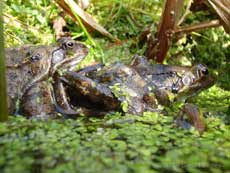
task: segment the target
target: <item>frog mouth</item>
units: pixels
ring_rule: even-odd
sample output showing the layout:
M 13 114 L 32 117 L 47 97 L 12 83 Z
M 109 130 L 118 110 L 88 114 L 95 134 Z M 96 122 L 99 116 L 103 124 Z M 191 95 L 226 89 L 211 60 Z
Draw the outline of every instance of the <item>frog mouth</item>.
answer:
M 86 54 L 78 54 L 78 55 L 66 58 L 55 64 L 52 68 L 50 72 L 51 76 L 52 75 L 59 69 L 62 69 L 70 71 L 73 71 L 77 64 L 81 62 L 86 56 Z
M 193 81 L 193 83 L 187 86 L 184 85 L 178 94 L 176 99 L 175 101 L 181 100 L 185 99 L 185 100 L 198 94 L 202 91 L 206 89 L 207 89 L 215 84 L 215 81 L 216 77 L 210 74 L 206 74 L 208 75 L 204 76 L 197 80 Z

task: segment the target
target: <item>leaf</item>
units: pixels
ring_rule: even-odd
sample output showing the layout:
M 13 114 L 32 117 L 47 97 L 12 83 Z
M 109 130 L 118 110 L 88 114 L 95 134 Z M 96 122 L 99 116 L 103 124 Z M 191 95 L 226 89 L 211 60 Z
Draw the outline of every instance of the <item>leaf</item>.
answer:
M 225 31 L 229 33 L 230 31 L 230 9 L 229 11 L 230 7 L 230 1 L 228 0 L 208 0 L 208 1 L 211 6 L 219 16 L 222 22 L 225 29 Z
M 77 4 L 72 0 L 58 0 L 57 2 L 61 8 L 65 11 L 76 21 L 77 21 L 75 14 L 79 16 L 84 22 L 94 29 L 98 31 L 102 34 L 114 40 L 116 40 L 107 30 L 95 21 L 90 15 L 80 8 L 78 4 Z

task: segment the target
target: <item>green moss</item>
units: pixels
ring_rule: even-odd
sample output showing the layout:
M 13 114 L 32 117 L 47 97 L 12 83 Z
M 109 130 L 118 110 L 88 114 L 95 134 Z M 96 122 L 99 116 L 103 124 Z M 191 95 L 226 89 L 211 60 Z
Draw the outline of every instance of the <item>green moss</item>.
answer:
M 53 173 L 96 172 L 125 172 L 129 173 L 142 172 L 214 172 L 228 172 L 230 168 L 229 162 L 230 158 L 230 141 L 229 137 L 230 129 L 230 120 L 229 61 L 229 36 L 220 29 L 213 29 L 198 33 L 194 33 L 190 36 L 184 38 L 179 42 L 173 44 L 168 55 L 168 63 L 178 63 L 178 58 L 186 59 L 187 63 L 205 63 L 214 73 L 218 74 L 217 83 L 211 88 L 203 92 L 198 96 L 189 101 L 198 105 L 203 110 L 208 130 L 201 135 L 193 128 L 189 130 L 184 130 L 175 126 L 174 119 L 180 106 L 175 104 L 174 108 L 167 109 L 169 115 L 147 112 L 141 117 L 130 115 L 123 116 L 119 113 L 107 115 L 103 118 L 81 116 L 75 120 L 64 120 L 46 121 L 27 120 L 22 117 L 11 117 L 9 122 L 0 124 L 0 173 L 33 172 Z M 137 0 L 131 1 L 126 0 L 120 1 L 116 0 L 112 2 L 107 0 L 99 1 L 93 1 L 88 10 L 99 22 L 115 36 L 121 39 L 121 43 L 111 43 L 107 38 L 94 34 L 93 38 L 97 44 L 101 46 L 102 50 L 92 47 L 80 28 L 67 17 L 68 26 L 73 35 L 91 47 L 89 57 L 80 65 L 84 65 L 104 58 L 107 63 L 119 60 L 128 63 L 134 54 L 143 54 L 144 48 L 140 49 L 136 39 L 143 29 L 148 26 L 154 29 L 154 24 L 159 18 L 163 1 L 141 1 Z M 17 1 L 6 0 L 5 14 L 13 17 L 13 22 L 5 23 L 5 31 L 6 45 L 11 46 L 16 44 L 37 43 L 46 44 L 54 41 L 53 33 L 50 22 L 60 11 L 55 4 L 48 0 L 26 1 L 17 0 Z M 16 18 L 22 25 L 15 25 Z M 37 34 L 33 29 L 43 31 Z M 196 20 L 192 18 L 187 23 Z M 24 28 L 22 23 L 27 24 Z
M 210 172 L 213 168 L 223 172 L 229 170 L 229 165 L 227 161 L 230 157 L 229 148 L 229 126 L 223 124 L 220 120 L 216 119 L 209 120 L 209 130 L 201 136 L 193 130 L 189 131 L 179 129 L 174 127 L 172 118 L 156 114 L 149 114 L 141 118 L 130 115 L 125 117 L 117 115 L 113 118 L 113 126 L 108 126 L 97 125 L 88 118 L 87 125 L 79 123 L 79 120 L 57 121 L 44 122 L 40 121 L 30 121 L 20 117 L 12 117 L 9 122 L 0 125 L 0 143 L 1 147 L 0 164 L 0 168 L 1 172 L 12 172 L 25 171 L 32 172 L 35 168 L 41 172 L 62 172 L 67 169 L 70 172 L 80 171 L 99 172 L 108 172 L 112 171 L 133 172 L 145 171 L 149 172 L 153 171 L 190 172 Z M 126 121 L 129 119 L 136 119 L 136 121 Z M 104 125 L 108 122 L 102 119 Z

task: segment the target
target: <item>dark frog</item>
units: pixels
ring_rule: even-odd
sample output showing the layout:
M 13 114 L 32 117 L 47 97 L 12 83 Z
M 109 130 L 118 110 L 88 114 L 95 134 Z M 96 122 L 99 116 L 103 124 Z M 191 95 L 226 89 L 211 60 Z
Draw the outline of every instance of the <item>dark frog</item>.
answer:
M 10 114 L 19 113 L 30 117 L 34 116 L 44 118 L 53 117 L 57 117 L 57 112 L 55 107 L 58 106 L 59 97 L 63 96 L 58 92 L 54 92 L 54 90 L 60 91 L 62 86 L 58 80 L 59 72 L 63 70 L 72 70 L 75 65 L 83 59 L 88 53 L 87 49 L 84 45 L 69 38 L 63 38 L 58 41 L 56 45 L 44 46 L 25 46 L 17 48 L 10 48 L 6 49 L 7 79 L 8 106 Z
M 163 106 L 167 106 L 179 100 L 186 101 L 188 98 L 213 85 L 214 81 L 213 77 L 210 75 L 206 66 L 202 64 L 195 65 L 191 67 L 176 66 L 156 64 L 150 64 L 144 57 L 136 56 L 135 57 L 129 66 L 119 62 L 107 66 L 100 64 L 84 68 L 77 72 L 71 71 L 67 72 L 62 78 L 62 80 L 67 86 L 71 104 L 75 106 L 85 114 L 102 114 L 111 111 L 122 111 L 132 114 L 141 115 L 145 111 L 159 111 L 159 108 Z M 201 132 L 205 129 L 205 125 L 197 107 L 191 104 L 186 103 L 179 114 L 177 121 L 177 123 L 183 126 L 187 126 L 187 122 L 184 119 L 184 114 L 187 114 L 192 124 Z

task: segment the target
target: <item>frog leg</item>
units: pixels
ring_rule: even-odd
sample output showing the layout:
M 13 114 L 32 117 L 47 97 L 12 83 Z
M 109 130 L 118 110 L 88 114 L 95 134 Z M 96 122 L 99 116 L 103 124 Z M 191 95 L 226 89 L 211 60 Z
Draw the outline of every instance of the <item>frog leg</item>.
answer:
M 170 104 L 170 99 L 168 94 L 166 90 L 164 89 L 154 89 L 154 90 L 153 92 L 155 96 L 158 103 L 159 104 L 166 106 L 169 106 Z
M 102 116 L 106 114 L 106 113 L 101 111 L 99 112 L 96 110 L 91 110 L 86 108 L 80 107 L 79 106 L 77 110 L 73 109 L 73 106 L 70 105 L 69 102 L 67 94 L 63 83 L 59 78 L 57 79 L 56 79 L 54 84 L 53 87 L 54 87 L 52 91 L 54 100 L 54 106 L 56 111 L 61 114 L 66 118 L 75 118 L 81 114 L 90 115 Z
M 53 91 L 55 102 L 55 107 L 56 111 L 64 115 L 69 117 L 70 116 L 75 116 L 81 114 L 82 114 L 85 112 L 91 112 L 89 111 L 84 109 L 85 110 L 84 111 L 80 111 L 81 110 L 83 110 L 83 109 L 78 109 L 78 111 L 74 110 L 70 104 L 68 99 L 69 99 L 66 92 L 66 88 L 65 88 L 63 83 L 59 77 L 57 73 L 54 80 L 55 81 L 53 85 L 54 88 Z M 80 74 L 83 74 L 94 71 L 103 66 L 102 64 L 98 64 L 84 68 L 77 72 Z M 99 114 L 98 112 L 97 114 Z
M 64 116 L 64 118 L 69 119 L 69 118 L 73 119 L 78 117 L 80 115 L 95 116 L 97 117 L 106 115 L 108 112 L 103 111 L 99 111 L 95 109 L 90 109 L 83 107 L 79 106 L 76 111 L 75 109 L 66 110 L 61 107 L 57 104 L 55 104 L 55 109 L 56 111 Z
M 180 126 L 187 129 L 190 128 L 191 124 L 201 133 L 203 133 L 206 127 L 205 124 L 202 114 L 197 106 L 196 106 L 192 104 L 186 103 L 182 108 L 178 114 L 178 116 L 176 120 L 176 123 Z M 187 122 L 184 118 L 185 114 L 188 118 L 189 122 Z
M 79 113 L 72 109 L 71 105 L 69 103 L 68 99 L 63 82 L 61 82 L 60 78 L 56 77 L 55 82 L 54 81 L 52 92 L 54 100 L 54 104 L 56 111 L 64 115 L 78 115 Z
M 156 112 L 160 113 L 161 111 L 162 113 L 162 110 L 158 108 L 158 102 L 156 96 L 157 95 L 153 92 L 151 92 L 147 91 L 143 96 L 142 100 L 144 101 L 145 107 L 145 111 Z
M 111 110 L 115 110 L 116 109 L 120 106 L 120 102 L 115 99 L 113 94 L 110 88 L 105 85 L 94 81 L 90 78 L 85 76 L 80 73 L 70 71 L 66 73 L 65 74 L 61 79 L 63 82 L 75 89 L 84 97 L 87 97 L 94 104 L 98 103 L 102 103 L 103 104 L 105 109 Z
M 24 94 L 21 99 L 20 112 L 23 115 L 27 116 L 28 118 L 47 119 L 51 119 L 60 118 L 61 114 L 65 117 L 69 118 L 70 115 L 75 117 L 83 112 L 72 110 L 70 106 L 67 102 L 66 97 L 63 91 L 60 91 L 56 93 L 57 95 L 55 96 L 53 85 L 49 82 L 48 81 L 44 81 L 42 82 L 36 83 L 28 90 Z M 60 87 L 59 88 L 63 89 L 61 83 L 58 83 Z M 56 96 L 61 96 L 57 100 Z M 63 99 L 62 101 L 60 100 Z M 58 105 L 60 104 L 61 106 Z
M 130 97 L 129 99 L 125 100 L 127 103 L 127 110 L 124 109 L 122 105 L 121 105 L 122 110 L 125 112 L 130 113 L 128 114 L 138 115 L 142 115 L 145 109 L 145 105 L 144 105 L 142 100 L 140 98 L 136 97 Z M 120 103 L 122 104 L 122 102 Z
M 90 66 L 84 68 L 79 70 L 77 73 L 81 74 L 85 74 L 91 72 L 93 72 L 103 67 L 104 65 L 99 63 L 99 64 L 94 65 Z
M 51 83 L 47 81 L 43 81 L 43 82 L 36 83 L 28 90 L 24 93 L 21 99 L 20 104 L 20 112 L 21 114 L 26 116 L 29 118 L 47 119 L 51 119 L 59 117 L 58 116 L 57 112 L 55 110 L 54 106 L 54 102 L 51 89 L 52 87 Z

